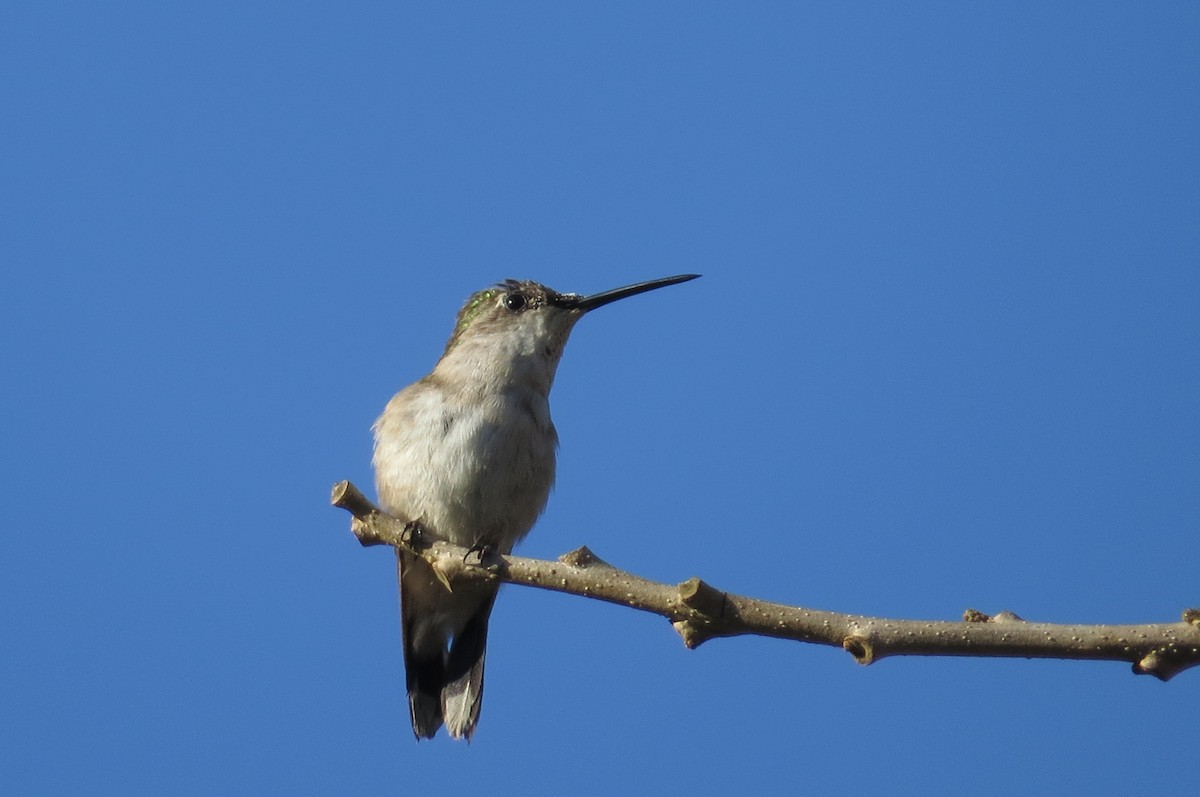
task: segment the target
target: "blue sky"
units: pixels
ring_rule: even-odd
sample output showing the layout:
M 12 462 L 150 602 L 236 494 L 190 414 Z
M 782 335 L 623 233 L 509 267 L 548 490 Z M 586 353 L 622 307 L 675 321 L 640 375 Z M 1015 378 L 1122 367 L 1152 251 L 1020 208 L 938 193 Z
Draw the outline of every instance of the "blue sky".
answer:
M 386 550 L 360 549 L 326 496 L 336 479 L 371 487 L 369 427 L 390 395 L 431 368 L 468 293 L 510 276 L 583 293 L 687 271 L 704 279 L 615 304 L 580 323 L 566 352 L 552 401 L 562 442 L 557 491 L 521 553 L 550 558 L 585 543 L 614 564 L 665 582 L 699 575 L 721 588 L 800 605 L 885 616 L 954 619 L 967 607 L 1057 622 L 1162 622 L 1199 603 L 1200 429 L 1200 103 L 1200 11 L 1192 4 L 895 3 L 147 4 L 33 3 L 0 9 L 3 290 L 0 294 L 4 578 L 0 578 L 0 784 L 7 793 L 386 793 L 519 788 L 525 793 L 880 791 L 1130 794 L 1152 781 L 1166 793 L 1192 783 L 1197 674 L 1163 685 L 1120 664 L 896 658 L 862 669 L 841 651 L 763 639 L 718 640 L 688 652 L 662 619 L 567 596 L 507 587 L 493 617 L 483 718 L 473 744 L 415 743 L 406 718 L 393 567 Z

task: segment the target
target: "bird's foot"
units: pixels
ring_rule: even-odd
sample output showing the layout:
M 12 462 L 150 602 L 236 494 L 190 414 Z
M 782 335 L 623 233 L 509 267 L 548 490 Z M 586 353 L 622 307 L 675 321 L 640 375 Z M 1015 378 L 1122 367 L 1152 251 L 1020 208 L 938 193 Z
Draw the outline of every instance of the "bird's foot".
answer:
M 499 569 L 500 565 L 497 560 L 498 552 L 493 545 L 483 542 L 477 542 L 470 547 L 462 559 L 464 563 L 494 571 Z
M 417 551 L 428 546 L 429 542 L 425 529 L 421 522 L 417 520 L 405 522 L 401 535 L 401 541 Z

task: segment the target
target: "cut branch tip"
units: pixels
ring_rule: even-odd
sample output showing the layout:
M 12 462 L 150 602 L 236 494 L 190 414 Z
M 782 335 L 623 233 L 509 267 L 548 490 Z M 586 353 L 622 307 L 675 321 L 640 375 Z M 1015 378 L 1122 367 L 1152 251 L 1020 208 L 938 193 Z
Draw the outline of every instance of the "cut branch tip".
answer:
M 331 505 L 344 509 L 359 517 L 378 510 L 363 494 L 355 485 L 348 481 L 340 481 L 334 485 L 331 491 Z

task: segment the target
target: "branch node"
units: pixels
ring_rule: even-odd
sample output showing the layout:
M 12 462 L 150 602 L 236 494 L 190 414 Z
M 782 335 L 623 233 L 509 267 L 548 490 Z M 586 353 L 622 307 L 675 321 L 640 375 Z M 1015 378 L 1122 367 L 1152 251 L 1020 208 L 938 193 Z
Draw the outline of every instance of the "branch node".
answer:
M 1190 608 L 1183 611 L 1182 616 L 1182 621 L 1196 627 L 1200 627 L 1200 608 Z
M 1008 610 L 1003 610 L 990 618 L 989 622 L 996 623 L 1022 623 L 1026 622 L 1023 618 Z
M 679 633 L 685 646 L 689 649 L 695 649 L 713 636 L 707 626 L 696 623 L 690 620 L 677 620 L 672 623 L 673 628 Z
M 450 577 L 443 565 L 443 561 L 439 559 L 431 562 L 431 569 L 438 580 L 448 592 L 453 593 L 453 588 Z
M 875 659 L 875 655 L 873 646 L 867 638 L 856 635 L 851 635 L 844 638 L 842 644 L 843 648 L 853 656 L 857 663 L 864 666 L 870 665 Z
M 437 578 L 448 591 L 453 592 L 453 583 L 461 581 L 496 581 L 504 571 L 503 562 L 495 562 L 484 558 L 481 552 L 462 554 L 459 547 L 441 543 L 434 544 L 426 542 L 426 549 L 420 555 L 430 566 Z
M 1157 649 L 1149 653 L 1133 665 L 1133 673 L 1138 674 L 1149 674 L 1164 682 L 1168 681 L 1180 672 L 1196 665 L 1197 661 L 1190 661 L 1186 655 L 1182 655 L 1176 650 Z
M 1133 672 L 1136 674 L 1148 674 L 1156 677 L 1163 681 L 1169 680 L 1170 675 L 1165 674 L 1163 670 L 1165 664 L 1164 657 L 1156 650 L 1151 652 L 1138 661 L 1133 664 Z
M 567 553 L 559 557 L 559 561 L 567 565 L 578 568 L 599 567 L 612 567 L 608 563 L 596 556 L 586 545 Z
M 970 623 L 1006 623 L 1025 622 L 1023 618 L 1008 610 L 1004 610 L 994 615 L 990 616 L 982 612 L 975 609 L 967 608 L 963 614 L 963 621 Z
M 679 597 L 683 604 L 709 617 L 724 618 L 728 600 L 726 593 L 716 589 L 697 577 L 693 577 L 677 585 Z

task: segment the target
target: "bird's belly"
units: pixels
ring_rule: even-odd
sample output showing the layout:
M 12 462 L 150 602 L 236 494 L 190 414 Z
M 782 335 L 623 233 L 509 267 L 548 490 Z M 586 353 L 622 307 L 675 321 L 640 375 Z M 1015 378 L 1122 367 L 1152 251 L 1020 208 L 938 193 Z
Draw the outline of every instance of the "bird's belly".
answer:
M 377 427 L 375 462 L 380 501 L 389 512 L 405 520 L 419 520 L 434 536 L 464 545 L 486 544 L 506 553 L 529 531 L 544 507 L 554 479 L 556 436 L 544 397 L 503 394 L 471 405 L 443 401 L 411 400 L 412 411 L 383 416 Z

